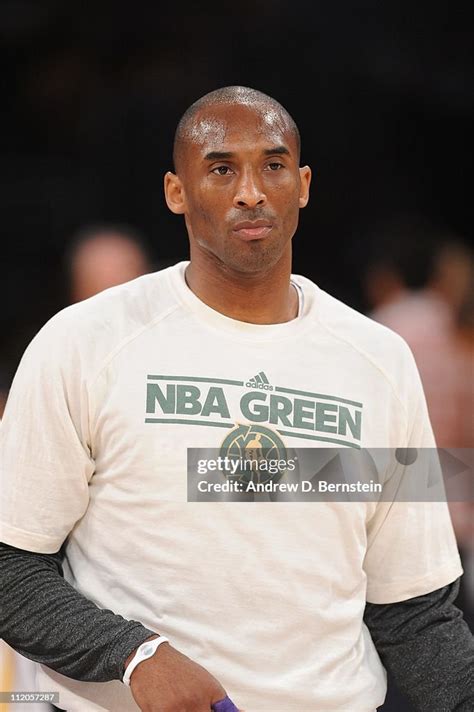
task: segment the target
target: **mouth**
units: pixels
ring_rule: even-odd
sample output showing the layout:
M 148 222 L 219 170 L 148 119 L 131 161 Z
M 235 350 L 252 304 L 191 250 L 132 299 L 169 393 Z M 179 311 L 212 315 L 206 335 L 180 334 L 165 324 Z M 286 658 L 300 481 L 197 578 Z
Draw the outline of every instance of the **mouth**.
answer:
M 264 238 L 272 229 L 272 224 L 266 220 L 258 220 L 256 221 L 247 221 L 238 223 L 233 226 L 233 233 L 243 240 L 256 240 Z

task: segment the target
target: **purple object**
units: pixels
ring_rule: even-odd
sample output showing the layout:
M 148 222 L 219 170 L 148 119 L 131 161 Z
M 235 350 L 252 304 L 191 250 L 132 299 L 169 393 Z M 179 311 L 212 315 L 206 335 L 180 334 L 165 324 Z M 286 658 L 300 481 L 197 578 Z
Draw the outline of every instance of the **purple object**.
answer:
M 212 707 L 213 712 L 239 712 L 239 710 L 227 695 L 225 698 L 213 704 Z

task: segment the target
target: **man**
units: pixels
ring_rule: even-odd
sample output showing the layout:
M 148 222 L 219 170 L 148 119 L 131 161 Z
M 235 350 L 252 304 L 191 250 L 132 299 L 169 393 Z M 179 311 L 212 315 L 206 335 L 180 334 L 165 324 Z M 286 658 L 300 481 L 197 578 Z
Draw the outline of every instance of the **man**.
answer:
M 452 603 L 461 569 L 445 503 L 186 501 L 186 448 L 230 448 L 259 439 L 263 447 L 339 445 L 347 451 L 359 447 L 416 448 L 434 445 L 425 403 L 412 355 L 399 337 L 341 304 L 303 277 L 291 277 L 291 241 L 309 194 L 310 168 L 299 166 L 299 134 L 293 119 L 275 100 L 251 88 L 227 87 L 205 96 L 188 109 L 177 127 L 174 151 L 175 172 L 165 175 L 165 197 L 172 212 L 184 215 L 190 241 L 191 260 L 116 288 L 62 311 L 45 326 L 26 352 L 12 388 L 3 426 L 3 553 L 5 639 L 20 651 L 44 664 L 40 687 L 60 691 L 60 706 L 70 710 L 156 710 L 162 712 L 204 712 L 228 697 L 248 712 L 339 711 L 373 712 L 385 697 L 385 671 L 363 620 L 364 610 L 382 661 L 404 679 L 420 709 L 467 710 L 474 699 L 469 680 L 473 651 L 469 632 Z M 155 652 L 139 645 L 166 636 Z M 119 680 L 131 666 L 131 693 Z M 64 552 L 65 581 L 61 577 L 61 544 Z
M 83 228 L 72 238 L 72 243 L 67 255 L 66 274 L 69 279 L 68 290 L 71 301 L 76 302 L 90 297 L 107 288 L 124 283 L 151 271 L 151 266 L 144 240 L 138 232 L 130 227 L 104 223 Z

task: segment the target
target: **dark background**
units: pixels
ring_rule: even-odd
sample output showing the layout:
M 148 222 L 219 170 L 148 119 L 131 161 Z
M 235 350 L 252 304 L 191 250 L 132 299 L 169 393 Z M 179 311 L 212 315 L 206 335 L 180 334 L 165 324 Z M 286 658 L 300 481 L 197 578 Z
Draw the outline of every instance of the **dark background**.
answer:
M 171 147 L 175 123 L 189 104 L 208 90 L 234 83 L 255 87 L 279 99 L 296 119 L 303 137 L 303 159 L 314 171 L 312 199 L 295 238 L 295 268 L 358 309 L 366 308 L 360 278 L 367 260 L 367 235 L 375 224 L 405 212 L 416 212 L 470 241 L 473 223 L 469 169 L 473 160 L 468 149 L 474 111 L 472 64 L 472 27 L 468 17 L 469 1 L 438 6 L 431 2 L 372 1 L 296 2 L 288 0 L 160 4 L 62 1 L 4 0 L 0 5 L 0 27 L 3 107 L 0 113 L 0 164 L 2 221 L 1 302 L 3 339 L 0 368 L 10 376 L 25 346 L 37 329 L 66 302 L 62 275 L 64 253 L 75 230 L 93 221 L 125 222 L 142 231 L 157 265 L 187 257 L 187 240 L 182 220 L 168 212 L 162 193 L 162 175 L 171 165 Z

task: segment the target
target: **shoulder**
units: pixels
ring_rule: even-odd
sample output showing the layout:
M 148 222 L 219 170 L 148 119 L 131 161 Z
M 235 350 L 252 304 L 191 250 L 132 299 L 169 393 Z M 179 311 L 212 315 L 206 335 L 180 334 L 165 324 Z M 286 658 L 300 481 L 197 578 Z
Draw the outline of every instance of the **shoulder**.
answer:
M 68 306 L 53 316 L 39 331 L 28 347 L 25 356 L 32 355 L 39 359 L 58 360 L 65 364 L 79 364 L 88 371 L 93 370 L 115 349 L 126 340 L 149 328 L 155 323 L 174 311 L 179 306 L 173 292 L 168 286 L 168 274 L 172 267 L 158 272 L 147 274 L 129 282 L 106 290 L 84 301 Z
M 366 352 L 368 357 L 386 360 L 393 352 L 398 357 L 402 354 L 409 354 L 410 350 L 405 340 L 392 330 L 351 307 L 322 289 L 305 277 L 296 274 L 295 278 L 300 285 L 313 293 L 315 319 L 335 339 L 345 343 L 355 349 Z
M 297 281 L 312 295 L 315 322 L 326 339 L 334 344 L 334 348 L 352 355 L 354 365 L 365 361 L 365 365 L 378 371 L 391 383 L 395 390 L 399 390 L 407 376 L 409 380 L 414 376 L 418 377 L 413 355 L 407 343 L 401 336 L 390 329 L 358 311 L 321 289 L 310 280 L 301 276 L 296 276 Z

